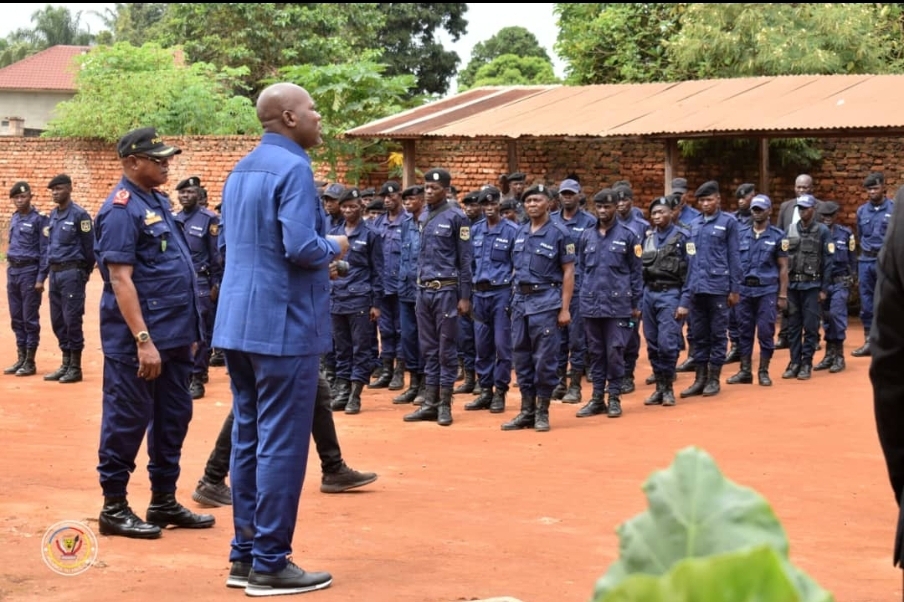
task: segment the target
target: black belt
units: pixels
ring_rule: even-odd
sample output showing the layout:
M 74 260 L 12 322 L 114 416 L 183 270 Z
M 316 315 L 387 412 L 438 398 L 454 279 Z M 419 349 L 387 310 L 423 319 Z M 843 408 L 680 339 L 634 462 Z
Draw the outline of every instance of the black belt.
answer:
M 560 283 L 521 283 L 516 286 L 519 293 L 526 295 L 532 294 L 560 287 Z
M 761 283 L 759 277 L 745 277 L 743 284 L 746 286 L 752 287 L 763 286 L 767 286 Z
M 832 282 L 834 284 L 852 284 L 853 279 L 851 275 L 845 275 L 841 276 L 837 276 L 833 277 Z
M 16 260 L 8 257 L 7 262 L 9 266 L 15 268 L 19 268 L 26 267 L 39 264 L 39 260 L 35 259 Z
M 55 272 L 65 271 L 66 270 L 80 268 L 82 267 L 82 262 L 76 261 L 67 261 L 69 262 L 55 263 L 50 264 L 50 271 Z
M 510 284 L 493 284 L 489 281 L 479 281 L 474 284 L 474 290 L 481 292 L 500 290 L 512 287 Z
M 878 251 L 864 250 L 862 248 L 860 255 L 863 256 L 871 258 L 875 258 L 877 257 L 879 252 Z
M 650 290 L 656 292 L 663 292 L 668 290 L 677 289 L 681 289 L 681 284 L 676 283 L 662 282 L 651 282 L 646 284 L 646 287 Z
M 425 282 L 419 282 L 418 286 L 425 289 L 434 290 L 439 290 L 445 287 L 454 286 L 458 286 L 459 282 L 457 279 L 449 279 L 447 280 L 433 280 Z
M 813 276 L 798 274 L 796 274 L 789 277 L 790 282 L 817 282 L 821 280 L 821 278 Z

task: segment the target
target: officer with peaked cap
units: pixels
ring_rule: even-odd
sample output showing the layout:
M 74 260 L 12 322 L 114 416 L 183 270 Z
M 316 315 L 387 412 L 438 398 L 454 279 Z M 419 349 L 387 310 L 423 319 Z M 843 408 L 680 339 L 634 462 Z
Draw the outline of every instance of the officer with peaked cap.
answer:
M 523 223 L 527 221 L 527 217 L 524 210 L 521 198 L 527 184 L 527 177 L 525 173 L 521 172 L 514 172 L 505 177 L 509 188 L 508 193 L 502 197 L 503 201 L 509 200 L 513 201 L 518 223 Z
M 848 301 L 854 275 L 857 267 L 856 246 L 854 235 L 850 228 L 836 221 L 840 206 L 835 201 L 824 201 L 817 209 L 817 217 L 829 230 L 834 247 L 830 277 L 831 281 L 827 293 L 827 297 L 821 304 L 826 351 L 824 359 L 812 368 L 817 371 L 828 369 L 832 374 L 845 370 L 844 344 L 848 322 Z
M 459 316 L 458 349 L 459 372 L 455 380 L 463 380 L 463 382 L 453 390 L 453 394 L 461 394 L 472 393 L 479 396 L 480 390 L 477 381 L 475 369 L 476 353 L 475 342 L 474 323 L 470 314 Z M 473 241 L 474 226 L 483 219 L 482 207 L 478 201 L 480 194 L 480 190 L 475 190 L 464 195 L 461 200 L 461 207 L 469 221 Z
M 340 225 L 344 222 L 339 205 L 339 199 L 345 191 L 345 187 L 341 184 L 337 183 L 332 183 L 326 187 L 320 195 L 323 202 L 323 206 L 327 213 L 330 220 L 329 228 L 332 228 Z
M 675 224 L 690 232 L 690 224 L 701 215 L 699 211 L 686 203 L 688 192 L 688 184 L 686 178 L 674 178 L 670 183 L 671 192 L 668 196 L 672 205 L 672 219 Z M 687 329 L 687 346 L 688 354 L 686 360 L 675 367 L 677 372 L 690 372 L 695 371 L 696 367 L 693 357 L 693 347 L 691 319 L 689 315 L 685 322 Z M 679 349 L 683 351 L 685 347 L 685 340 L 682 336 Z

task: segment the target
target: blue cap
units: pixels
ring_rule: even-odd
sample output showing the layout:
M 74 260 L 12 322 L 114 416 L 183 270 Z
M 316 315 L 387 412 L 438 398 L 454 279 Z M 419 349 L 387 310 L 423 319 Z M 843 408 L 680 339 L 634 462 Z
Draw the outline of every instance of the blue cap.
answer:
M 336 200 L 340 198 L 345 190 L 345 187 L 338 183 L 333 183 L 326 188 L 321 195 L 324 198 L 330 198 Z
M 581 191 L 581 185 L 576 181 L 572 179 L 566 179 L 561 182 L 558 189 L 559 193 L 566 192 L 571 192 L 578 195 Z
M 797 207 L 809 208 L 813 208 L 816 204 L 816 199 L 811 195 L 803 195 L 798 197 L 796 203 Z
M 763 194 L 759 194 L 754 196 L 750 204 L 750 209 L 758 208 L 767 211 L 771 211 L 771 201 L 768 196 Z

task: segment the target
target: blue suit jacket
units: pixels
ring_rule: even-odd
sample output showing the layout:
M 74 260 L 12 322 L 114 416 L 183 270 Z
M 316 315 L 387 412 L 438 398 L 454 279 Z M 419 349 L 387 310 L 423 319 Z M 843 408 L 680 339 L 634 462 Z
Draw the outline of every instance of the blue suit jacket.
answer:
M 228 248 L 213 337 L 213 347 L 276 356 L 320 355 L 332 348 L 329 314 L 329 263 L 339 252 L 339 245 L 325 238 L 326 218 L 317 195 L 309 157 L 301 147 L 282 135 L 266 133 L 257 147 L 237 164 L 226 180 L 222 196 L 221 249 Z

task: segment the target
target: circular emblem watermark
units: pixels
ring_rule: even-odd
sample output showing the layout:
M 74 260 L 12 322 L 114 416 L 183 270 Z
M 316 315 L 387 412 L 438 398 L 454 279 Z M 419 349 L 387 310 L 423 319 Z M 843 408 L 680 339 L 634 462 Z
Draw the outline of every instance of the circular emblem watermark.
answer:
M 93 565 L 97 557 L 98 551 L 98 544 L 97 537 L 89 527 L 83 523 L 75 521 L 62 521 L 52 526 L 46 531 L 42 540 L 42 556 L 45 563 L 52 571 L 65 576 L 73 576 L 83 573 Z

